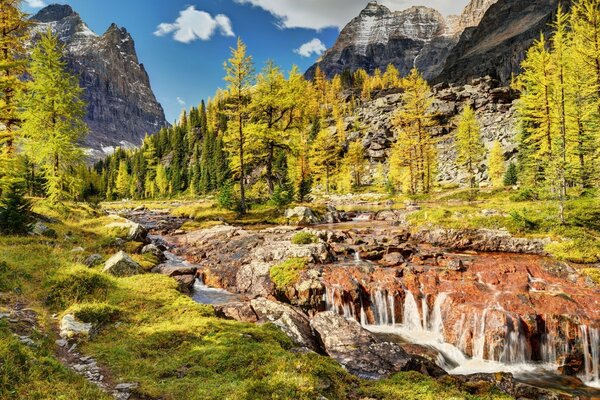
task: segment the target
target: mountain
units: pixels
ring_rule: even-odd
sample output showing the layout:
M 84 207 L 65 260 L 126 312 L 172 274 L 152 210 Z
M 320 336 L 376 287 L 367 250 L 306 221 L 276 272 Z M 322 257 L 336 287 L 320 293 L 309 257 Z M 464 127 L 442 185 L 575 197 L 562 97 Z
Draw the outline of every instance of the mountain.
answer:
M 472 0 L 460 16 L 444 17 L 439 11 L 426 7 L 414 7 L 401 11 L 392 11 L 374 1 L 370 2 L 363 11 L 342 30 L 338 39 L 332 48 L 325 53 L 321 59 L 306 72 L 307 77 L 312 77 L 317 66 L 330 78 L 346 70 L 353 72 L 361 67 L 371 74 L 378 68 L 383 70 L 390 64 L 394 64 L 403 75 L 415 66 L 420 69 L 426 78 L 431 79 L 440 73 L 452 49 L 459 41 L 459 37 L 464 29 L 478 24 L 490 5 L 494 4 L 497 0 Z
M 465 83 L 474 78 L 488 75 L 505 84 L 509 83 L 512 75 L 520 71 L 520 63 L 524 58 L 527 50 L 535 39 L 539 38 L 541 32 L 549 33 L 551 24 L 560 0 L 501 0 L 490 7 L 488 11 L 476 27 L 466 29 L 457 44 L 448 57 L 442 72 L 436 81 L 443 82 Z M 563 5 L 568 5 L 569 1 L 563 1 Z
M 76 12 L 68 5 L 50 5 L 31 18 L 35 25 L 33 29 L 33 40 L 41 33 L 51 29 L 65 45 L 68 68 L 79 76 L 80 84 L 85 90 L 85 99 L 88 105 L 86 121 L 90 128 L 89 134 L 82 144 L 89 148 L 89 153 L 92 159 L 97 159 L 113 151 L 116 146 L 127 147 L 139 146 L 146 133 L 154 133 L 167 124 L 163 108 L 158 102 L 152 90 L 147 72 L 138 59 L 133 39 L 126 29 L 112 24 L 103 35 L 98 35 L 89 29 Z

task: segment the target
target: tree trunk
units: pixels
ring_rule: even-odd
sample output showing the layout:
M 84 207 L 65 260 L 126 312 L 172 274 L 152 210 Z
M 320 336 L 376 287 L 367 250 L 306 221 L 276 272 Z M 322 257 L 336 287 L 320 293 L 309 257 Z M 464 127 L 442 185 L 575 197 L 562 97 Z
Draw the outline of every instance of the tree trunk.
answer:
M 244 180 L 245 178 L 244 147 L 244 143 L 243 128 L 242 124 L 243 120 L 240 113 L 238 121 L 239 123 L 239 142 L 240 170 L 240 177 L 239 181 L 240 185 L 240 214 L 245 216 L 246 212 L 245 184 Z
M 268 148 L 268 153 L 266 163 L 266 177 L 268 185 L 269 194 L 273 195 L 275 188 L 275 180 L 273 174 L 274 147 L 273 143 L 269 143 Z

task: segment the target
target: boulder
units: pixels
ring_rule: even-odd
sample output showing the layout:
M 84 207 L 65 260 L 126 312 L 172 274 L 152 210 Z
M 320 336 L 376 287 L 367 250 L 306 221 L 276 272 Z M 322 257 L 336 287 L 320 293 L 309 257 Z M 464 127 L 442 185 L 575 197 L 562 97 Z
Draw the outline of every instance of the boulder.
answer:
M 328 204 L 325 215 L 323 217 L 323 222 L 329 224 L 339 223 L 347 220 L 344 214 L 338 211 L 334 206 Z
M 94 267 L 101 264 L 103 260 L 103 257 L 99 254 L 93 254 L 89 256 L 84 260 L 84 265 L 85 265 L 90 268 Z
M 405 261 L 405 260 L 401 253 L 393 252 L 395 253 L 389 253 L 384 255 L 382 259 L 379 262 L 380 265 L 388 267 L 392 267 L 402 265 Z
M 306 315 L 289 305 L 282 303 L 265 299 L 265 298 L 252 299 L 250 303 L 255 313 L 258 317 L 259 321 L 272 323 L 278 327 L 298 345 L 312 350 L 317 351 L 318 347 L 314 339 L 309 319 Z
M 117 276 L 122 277 L 131 276 L 142 273 L 144 271 L 138 263 L 131 259 L 131 257 L 124 252 L 121 251 L 116 254 L 106 261 L 105 266 L 103 272 L 111 274 Z
M 178 275 L 172 277 L 177 281 L 178 285 L 178 290 L 183 293 L 186 294 L 191 294 L 193 291 L 193 289 L 196 277 L 193 275 Z
M 163 261 L 167 260 L 163 252 L 154 244 L 149 244 L 145 246 L 142 249 L 141 253 L 144 254 L 151 254 L 156 257 L 159 261 Z
M 271 264 L 266 262 L 252 261 L 251 263 L 243 265 L 239 268 L 236 276 L 237 290 L 242 293 L 247 293 L 260 296 L 269 296 L 273 291 L 274 287 L 270 277 L 270 272 Z
M 333 260 L 334 258 L 328 245 L 322 242 L 303 245 L 295 245 L 288 242 L 272 242 L 256 249 L 253 256 L 258 260 L 264 262 L 281 262 L 291 258 L 307 258 L 310 262 L 321 263 L 326 263 Z
M 38 221 L 32 226 L 30 234 L 37 236 L 42 236 L 52 238 L 56 238 L 57 236 L 56 232 L 43 223 Z
M 215 313 L 217 317 L 239 321 L 241 322 L 254 323 L 258 322 L 258 317 L 249 302 L 234 302 L 236 303 L 231 303 L 219 305 L 214 305 Z
M 126 219 L 122 219 L 122 221 L 112 223 L 107 225 L 108 230 L 113 230 L 126 231 L 126 239 L 130 241 L 143 242 L 147 243 L 147 239 L 148 231 L 141 225 L 132 221 Z
M 85 323 L 78 320 L 71 314 L 67 314 L 61 319 L 60 324 L 60 335 L 62 339 L 69 340 L 81 340 L 89 338 L 91 336 L 93 329 L 93 325 L 90 323 Z
M 316 315 L 311 322 L 311 326 L 314 330 L 323 348 L 328 355 L 340 363 L 350 372 L 360 377 L 370 379 L 379 379 L 392 373 L 404 371 L 417 371 L 435 377 L 446 375 L 443 370 L 431 362 L 419 356 L 410 355 L 398 344 L 379 340 L 376 336 L 366 330 L 356 321 L 352 319 L 347 319 L 333 312 L 324 312 Z
M 291 223 L 298 225 L 311 225 L 321 223 L 321 221 L 315 214 L 311 208 L 300 206 L 295 208 L 286 210 L 284 216 Z
M 193 266 L 181 265 L 163 265 L 156 268 L 157 272 L 170 277 L 184 276 L 188 275 L 195 276 L 197 271 L 197 267 Z

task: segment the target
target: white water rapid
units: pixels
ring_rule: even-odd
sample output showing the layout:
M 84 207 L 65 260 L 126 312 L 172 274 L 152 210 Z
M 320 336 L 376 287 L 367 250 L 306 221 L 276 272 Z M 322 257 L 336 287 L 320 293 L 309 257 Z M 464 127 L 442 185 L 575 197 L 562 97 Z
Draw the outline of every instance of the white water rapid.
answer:
M 375 333 L 395 334 L 408 342 L 431 348 L 438 352 L 438 364 L 451 374 L 463 374 L 509 372 L 518 377 L 533 374 L 556 374 L 558 354 L 566 353 L 569 349 L 567 344 L 557 339 L 549 329 L 542 337 L 539 350 L 541 361 L 537 362 L 532 361 L 532 350 L 525 334 L 525 327 L 520 319 L 507 315 L 504 337 L 496 343 L 491 343 L 486 335 L 489 323 L 490 311 L 499 312 L 497 305 L 485 310 L 479 315 L 463 315 L 454 328 L 455 332 L 460 333 L 456 344 L 446 342 L 444 328 L 444 307 L 449 295 L 442 292 L 436 296 L 431 311 L 425 295 L 421 294 L 418 302 L 411 291 L 406 290 L 401 303 L 401 295 L 383 290 L 377 290 L 370 293 L 370 310 L 360 303 L 360 311 L 354 311 L 356 305 L 346 303 L 341 295 L 341 290 L 327 288 L 325 297 L 327 309 L 357 320 L 367 329 Z M 600 330 L 581 325 L 580 336 L 583 344 L 585 363 L 585 372 L 580 378 L 589 386 L 600 387 Z M 372 314 L 373 324 L 369 322 L 368 311 Z

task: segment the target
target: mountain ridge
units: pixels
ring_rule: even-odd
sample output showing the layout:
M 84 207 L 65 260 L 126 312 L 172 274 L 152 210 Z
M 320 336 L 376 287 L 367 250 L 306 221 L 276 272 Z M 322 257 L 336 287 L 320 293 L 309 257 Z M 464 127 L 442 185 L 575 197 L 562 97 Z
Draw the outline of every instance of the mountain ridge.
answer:
M 127 30 L 112 23 L 102 35 L 98 35 L 89 28 L 71 6 L 54 4 L 44 8 L 31 18 L 35 24 L 32 35 L 33 41 L 41 33 L 49 29 L 58 36 L 66 51 L 65 58 L 68 68 L 79 77 L 80 84 L 85 90 L 84 98 L 87 103 L 87 113 L 85 120 L 90 129 L 89 135 L 84 139 L 83 145 L 88 148 L 88 154 L 92 160 L 101 158 L 118 147 L 128 148 L 138 146 L 145 135 L 155 133 L 167 124 L 163 108 L 157 100 L 152 90 L 148 74 L 143 64 L 139 62 L 133 38 Z

